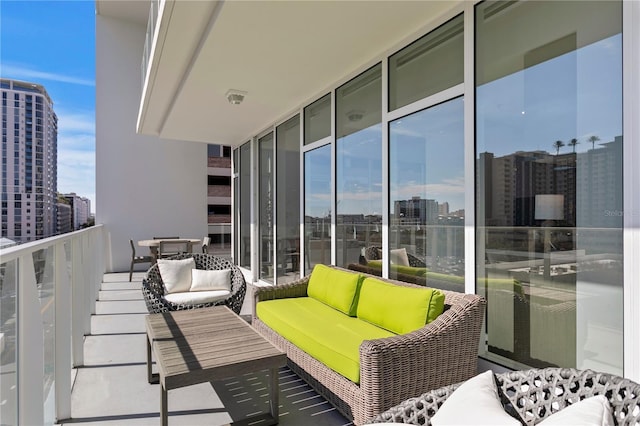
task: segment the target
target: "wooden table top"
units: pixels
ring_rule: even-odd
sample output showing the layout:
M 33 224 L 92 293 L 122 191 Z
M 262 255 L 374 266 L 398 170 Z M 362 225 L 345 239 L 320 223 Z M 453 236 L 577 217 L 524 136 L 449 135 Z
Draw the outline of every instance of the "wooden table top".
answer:
M 215 307 L 148 315 L 146 322 L 148 333 L 153 342 L 160 378 L 166 389 L 172 389 L 213 380 L 219 380 L 229 378 L 249 372 L 280 367 L 286 365 L 286 355 L 261 336 L 247 323 L 226 306 Z
M 189 241 L 193 244 L 198 244 L 202 241 L 201 239 L 189 238 L 181 238 L 179 239 L 156 239 L 140 240 L 138 241 L 138 245 L 142 247 L 158 247 L 160 243 L 160 241 Z

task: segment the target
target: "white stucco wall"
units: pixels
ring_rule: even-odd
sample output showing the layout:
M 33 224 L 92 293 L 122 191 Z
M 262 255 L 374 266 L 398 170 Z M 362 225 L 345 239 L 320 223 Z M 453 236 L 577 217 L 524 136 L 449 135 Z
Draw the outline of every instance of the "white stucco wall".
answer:
M 131 259 L 130 238 L 135 241 L 161 235 L 177 235 L 181 237 L 203 238 L 207 233 L 207 145 L 201 143 L 165 140 L 154 137 L 138 135 L 135 130 L 141 90 L 140 68 L 143 42 L 146 28 L 129 22 L 101 16 L 96 16 L 96 223 L 104 224 L 108 233 L 107 272 L 128 271 Z M 148 249 L 136 246 L 137 254 L 148 254 Z M 149 264 L 138 264 L 136 270 L 146 270 Z

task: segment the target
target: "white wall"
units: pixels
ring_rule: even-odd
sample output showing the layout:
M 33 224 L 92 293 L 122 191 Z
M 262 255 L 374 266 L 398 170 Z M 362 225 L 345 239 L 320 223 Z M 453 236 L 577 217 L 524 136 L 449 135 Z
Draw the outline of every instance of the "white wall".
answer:
M 178 235 L 182 237 L 202 238 L 207 232 L 207 144 L 169 140 L 135 134 L 135 130 L 141 90 L 141 73 L 140 68 L 143 44 L 146 28 L 129 22 L 97 15 L 96 23 L 96 223 L 104 224 L 108 235 L 107 272 L 128 271 L 131 258 L 130 240 L 148 239 L 158 235 Z M 148 248 L 135 247 L 138 254 L 148 254 Z M 149 265 L 139 264 L 136 270 L 145 270 Z

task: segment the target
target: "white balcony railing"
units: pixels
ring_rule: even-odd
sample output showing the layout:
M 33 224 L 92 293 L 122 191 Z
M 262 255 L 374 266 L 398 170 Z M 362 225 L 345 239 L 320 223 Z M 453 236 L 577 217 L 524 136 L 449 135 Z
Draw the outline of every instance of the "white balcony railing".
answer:
M 72 368 L 83 365 L 83 350 L 84 336 L 90 334 L 90 316 L 94 313 L 99 289 L 104 271 L 105 243 L 103 226 L 96 226 L 87 229 L 16 246 L 0 251 L 0 424 L 51 424 L 71 417 Z

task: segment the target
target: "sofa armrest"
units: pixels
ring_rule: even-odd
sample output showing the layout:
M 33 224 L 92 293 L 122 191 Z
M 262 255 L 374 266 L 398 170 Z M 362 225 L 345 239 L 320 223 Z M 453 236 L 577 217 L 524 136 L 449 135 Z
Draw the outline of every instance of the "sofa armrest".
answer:
M 287 298 L 302 297 L 306 297 L 309 278 L 309 276 L 305 276 L 298 280 L 284 284 L 271 286 L 258 287 L 254 286 L 253 291 L 253 316 L 255 317 L 257 303 L 261 301 Z
M 477 361 L 479 340 L 484 315 L 485 299 L 477 295 L 461 294 L 457 301 L 435 320 L 424 327 L 411 333 L 380 339 L 364 341 L 360 347 L 360 363 L 361 385 L 367 406 L 372 407 L 371 416 L 381 412 L 406 399 L 446 385 L 463 381 L 477 374 Z

